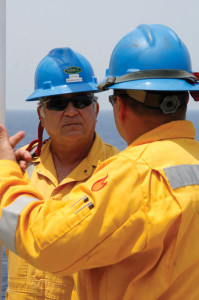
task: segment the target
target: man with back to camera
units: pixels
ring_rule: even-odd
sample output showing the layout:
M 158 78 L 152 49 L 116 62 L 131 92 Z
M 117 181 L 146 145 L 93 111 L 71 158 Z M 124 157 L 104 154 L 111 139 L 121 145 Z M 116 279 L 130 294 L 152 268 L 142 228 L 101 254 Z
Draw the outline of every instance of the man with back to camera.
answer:
M 28 97 L 27 101 L 38 101 L 38 113 L 40 121 L 38 130 L 39 134 L 38 141 L 32 142 L 28 148 L 33 154 L 34 157 L 27 170 L 31 181 L 46 199 L 51 197 L 58 202 L 75 186 L 87 180 L 94 171 L 97 165 L 98 161 L 102 161 L 119 152 L 116 148 L 103 142 L 95 131 L 95 128 L 99 107 L 95 94 L 99 91 L 97 88 L 97 80 L 95 76 L 91 65 L 85 57 L 69 48 L 58 48 L 50 51 L 41 61 L 38 65 L 35 75 L 35 91 Z M 8 263 L 8 288 L 6 294 L 6 299 L 12 300 L 41 299 L 71 299 L 71 295 L 74 284 L 72 276 L 68 276 L 58 277 L 49 273 L 37 269 L 11 251 L 7 251 Z M 42 136 L 43 128 L 45 128 L 50 138 L 42 147 Z M 33 145 L 37 142 L 36 146 Z
M 113 51 L 110 61 L 108 75 L 99 87 L 103 89 L 113 89 L 114 93 L 110 98 L 118 131 L 129 145 L 127 149 L 100 164 L 91 178 L 86 182 L 74 188 L 68 196 L 57 202 L 52 199 L 44 202 L 42 197 L 22 173 L 15 161 L 15 157 L 8 140 L 5 129 L 1 125 L 0 142 L 0 195 L 2 212 L 0 222 L 0 236 L 2 243 L 35 266 L 57 275 L 63 276 L 77 272 L 77 291 L 79 299 L 106 299 L 110 300 L 123 299 L 172 300 L 180 299 L 197 300 L 199 296 L 198 278 L 199 274 L 199 243 L 198 239 L 199 217 L 199 145 L 195 138 L 194 125 L 189 121 L 185 121 L 189 92 L 196 98 L 199 86 L 197 77 L 192 73 L 190 57 L 186 46 L 170 28 L 162 25 L 141 25 L 120 40 Z

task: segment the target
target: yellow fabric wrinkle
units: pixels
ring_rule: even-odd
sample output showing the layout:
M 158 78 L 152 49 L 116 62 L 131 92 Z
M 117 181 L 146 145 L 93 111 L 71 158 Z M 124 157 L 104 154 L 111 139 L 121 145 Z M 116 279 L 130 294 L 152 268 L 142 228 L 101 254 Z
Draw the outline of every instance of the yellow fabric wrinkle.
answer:
M 68 205 L 72 205 L 74 199 L 63 199 L 63 194 L 64 195 L 68 194 L 73 187 L 81 182 L 83 182 L 89 178 L 95 169 L 97 164 L 98 160 L 102 161 L 107 158 L 119 152 L 117 149 L 110 145 L 102 142 L 101 138 L 96 133 L 96 137 L 88 156 L 58 185 L 57 177 L 50 147 L 51 142 L 50 140 L 42 147 L 42 151 L 40 157 L 34 158 L 33 162 L 35 165 L 32 175 L 31 181 L 45 198 L 53 197 L 51 198 L 59 202 L 59 208 L 52 207 L 54 211 L 46 220 L 46 224 L 48 223 L 48 219 L 54 218 L 59 211 L 60 207 L 64 206 L 63 201 L 68 201 Z M 9 272 L 8 283 L 8 287 L 6 299 L 15 300 L 51 299 L 71 299 L 71 294 L 74 287 L 74 281 L 71 274 L 66 276 L 59 277 L 33 267 L 24 260 L 7 250 L 6 250 L 8 258 L 8 268 Z M 12 196 L 12 190 L 17 191 L 17 184 L 21 183 L 17 178 L 21 172 L 19 167 L 11 161 L 5 161 L 4 164 L 7 169 L 8 164 L 15 165 L 17 172 L 13 174 L 13 181 L 16 185 L 13 186 L 10 191 L 10 197 Z M 41 208 L 43 212 L 38 222 L 48 214 L 49 210 L 45 205 Z M 28 224 L 26 219 L 20 218 L 20 228 L 27 228 Z M 41 250 L 36 242 L 37 248 L 34 255 L 37 257 Z M 47 229 L 50 225 L 45 225 L 41 230 L 44 232 L 52 229 Z M 25 232 L 22 238 L 23 242 L 29 240 Z M 27 196 L 32 195 L 28 184 L 27 185 Z M 9 199 L 9 203 L 15 199 L 11 199 L 7 193 L 7 201 Z M 31 216 L 34 220 L 34 214 L 38 212 L 35 209 Z M 25 173 L 24 178 L 29 182 L 27 173 Z M 25 242 L 27 251 L 29 250 L 29 244 Z M 75 289 L 73 294 L 75 298 Z M 53 205 L 55 201 L 51 201 Z M 23 178 L 22 173 L 20 178 Z M 20 196 L 20 190 L 18 195 Z M 43 250 L 45 247 L 43 244 Z M 39 194 L 37 196 L 39 199 Z

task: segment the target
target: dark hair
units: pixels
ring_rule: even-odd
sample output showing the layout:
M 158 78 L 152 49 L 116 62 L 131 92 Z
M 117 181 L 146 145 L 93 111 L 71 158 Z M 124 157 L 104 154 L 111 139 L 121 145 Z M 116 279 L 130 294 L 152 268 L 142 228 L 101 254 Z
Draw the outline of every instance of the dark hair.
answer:
M 129 91 L 123 90 L 114 90 L 114 94 L 120 96 L 129 106 L 132 110 L 138 113 L 143 114 L 146 110 L 146 113 L 154 114 L 162 116 L 164 115 L 168 118 L 172 120 L 179 119 L 185 119 L 187 105 L 188 93 L 186 90 L 181 92 L 177 91 L 145 91 L 145 97 L 140 101 L 131 96 L 126 93 Z M 172 110 L 172 106 L 175 99 L 177 103 L 176 109 Z M 171 111 L 168 113 L 166 110 L 171 108 Z

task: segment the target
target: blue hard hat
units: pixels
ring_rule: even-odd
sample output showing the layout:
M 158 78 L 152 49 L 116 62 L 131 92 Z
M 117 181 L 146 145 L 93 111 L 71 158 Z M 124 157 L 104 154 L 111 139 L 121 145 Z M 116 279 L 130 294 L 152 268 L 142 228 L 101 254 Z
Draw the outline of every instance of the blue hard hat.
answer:
M 98 88 L 102 90 L 111 89 L 128 89 L 143 90 L 166 91 L 190 91 L 199 90 L 198 78 L 192 74 L 192 69 L 190 55 L 185 45 L 173 30 L 166 26 L 157 24 L 153 25 L 146 25 L 142 24 L 121 39 L 115 47 L 110 58 L 109 68 L 107 71 L 105 79 L 99 84 Z
M 97 80 L 94 74 L 93 69 L 91 65 L 85 57 L 69 48 L 57 48 L 50 51 L 48 55 L 43 58 L 37 67 L 35 74 L 35 85 L 34 92 L 25 100 L 29 101 L 33 101 L 37 100 L 42 97 L 57 95 L 62 94 L 74 93 L 87 92 L 100 92 L 97 88 Z

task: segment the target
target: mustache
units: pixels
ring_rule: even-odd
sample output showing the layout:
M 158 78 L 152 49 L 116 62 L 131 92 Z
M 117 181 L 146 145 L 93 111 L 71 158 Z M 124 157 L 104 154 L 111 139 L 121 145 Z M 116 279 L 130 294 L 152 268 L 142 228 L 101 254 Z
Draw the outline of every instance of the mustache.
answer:
M 69 118 L 65 119 L 64 118 L 63 125 L 67 126 L 68 125 L 77 125 L 82 124 L 82 120 L 79 120 L 79 118 L 75 118 L 75 119 L 72 118 L 68 119 Z

